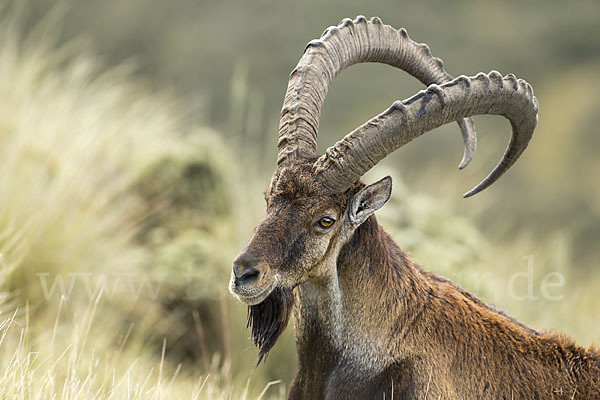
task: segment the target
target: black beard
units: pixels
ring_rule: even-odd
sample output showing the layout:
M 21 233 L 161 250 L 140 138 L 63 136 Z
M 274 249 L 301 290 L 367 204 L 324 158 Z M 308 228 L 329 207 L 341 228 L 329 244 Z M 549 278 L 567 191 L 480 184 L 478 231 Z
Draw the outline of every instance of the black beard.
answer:
M 263 359 L 273 347 L 278 339 L 285 329 L 289 320 L 294 301 L 293 293 L 291 289 L 281 288 L 275 288 L 269 296 L 263 302 L 248 307 L 248 320 L 247 327 L 251 327 L 251 336 L 255 346 L 259 349 L 257 367 Z

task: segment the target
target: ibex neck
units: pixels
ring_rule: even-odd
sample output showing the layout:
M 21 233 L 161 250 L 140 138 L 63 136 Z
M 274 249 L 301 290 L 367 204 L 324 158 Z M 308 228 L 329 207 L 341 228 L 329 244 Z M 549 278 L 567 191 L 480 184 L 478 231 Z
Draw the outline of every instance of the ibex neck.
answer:
M 398 337 L 405 334 L 419 317 L 428 300 L 429 286 L 416 267 L 377 223 L 375 218 L 371 217 L 356 230 L 352 238 L 343 246 L 338 257 L 335 273 L 322 280 L 306 282 L 297 289 L 297 307 L 295 313 L 296 334 L 300 363 L 311 361 L 317 350 L 325 362 L 354 365 L 357 373 L 377 374 L 386 368 L 408 349 L 402 348 L 402 342 Z M 315 343 L 320 343 L 319 349 L 315 350 Z

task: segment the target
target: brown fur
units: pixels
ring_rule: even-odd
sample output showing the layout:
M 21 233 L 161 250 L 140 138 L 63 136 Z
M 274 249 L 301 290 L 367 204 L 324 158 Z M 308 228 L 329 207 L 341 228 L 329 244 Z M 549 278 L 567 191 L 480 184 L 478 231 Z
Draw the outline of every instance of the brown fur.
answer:
M 359 184 L 342 194 L 332 195 L 320 191 L 312 176 L 309 163 L 288 170 L 278 171 L 267 194 L 267 215 L 240 256 L 251 254 L 262 274 L 256 287 L 268 287 L 269 281 L 295 293 L 295 303 L 293 313 L 299 362 L 297 375 L 290 390 L 290 399 L 456 399 L 600 399 L 600 353 L 594 349 L 583 349 L 562 335 L 539 333 L 494 310 L 453 283 L 423 270 L 406 255 L 383 230 L 372 215 L 360 226 L 352 227 L 347 218 L 349 200 L 365 185 Z M 330 232 L 322 233 L 314 228 L 314 223 L 323 213 L 335 215 L 337 222 Z M 244 292 L 232 282 L 232 292 L 237 295 Z

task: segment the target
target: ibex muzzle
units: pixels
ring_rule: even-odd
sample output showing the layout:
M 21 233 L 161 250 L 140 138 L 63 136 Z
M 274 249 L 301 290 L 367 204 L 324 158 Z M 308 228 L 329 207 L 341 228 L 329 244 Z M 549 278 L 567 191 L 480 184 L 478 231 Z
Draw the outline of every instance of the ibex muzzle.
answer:
M 235 259 L 233 264 L 234 284 L 237 286 L 246 286 L 256 281 L 260 276 L 260 270 L 258 267 L 258 259 L 249 253 L 242 253 Z
M 368 186 L 359 181 L 362 175 L 388 154 L 426 132 L 450 122 L 458 121 L 466 148 L 460 168 L 467 166 L 474 154 L 477 142 L 471 116 L 483 114 L 501 115 L 510 121 L 513 136 L 501 161 L 491 173 L 465 197 L 487 188 L 511 167 L 527 147 L 536 126 L 538 105 L 530 84 L 511 75 L 503 77 L 498 72 L 454 79 L 444 71 L 441 60 L 431 56 L 428 46 L 411 41 L 404 29 L 396 30 L 376 19 L 356 18 L 327 29 L 321 38 L 310 42 L 290 78 L 281 115 L 278 144 L 278 164 L 266 194 L 267 212 L 248 244 L 234 262 L 229 290 L 249 307 L 249 322 L 260 361 L 274 345 L 293 312 L 299 363 L 298 372 L 289 392 L 292 399 L 421 399 L 600 399 L 600 354 L 594 349 L 586 350 L 559 336 L 539 333 L 494 310 L 448 280 L 420 269 L 377 224 L 374 214 L 390 197 L 392 185 L 389 176 Z M 321 108 L 333 79 L 342 69 L 360 62 L 382 62 L 406 71 L 429 87 L 406 100 L 397 102 L 338 141 L 321 156 L 317 155 L 317 135 Z

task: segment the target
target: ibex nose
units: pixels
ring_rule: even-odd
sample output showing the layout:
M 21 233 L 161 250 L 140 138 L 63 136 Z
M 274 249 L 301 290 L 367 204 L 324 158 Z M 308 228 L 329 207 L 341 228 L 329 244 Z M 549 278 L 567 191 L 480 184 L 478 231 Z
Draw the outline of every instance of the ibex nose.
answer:
M 235 283 L 239 285 L 246 285 L 255 281 L 259 278 L 260 274 L 260 270 L 254 266 L 257 264 L 257 259 L 253 256 L 249 254 L 245 253 L 237 257 L 233 264 L 233 273 L 235 277 Z

